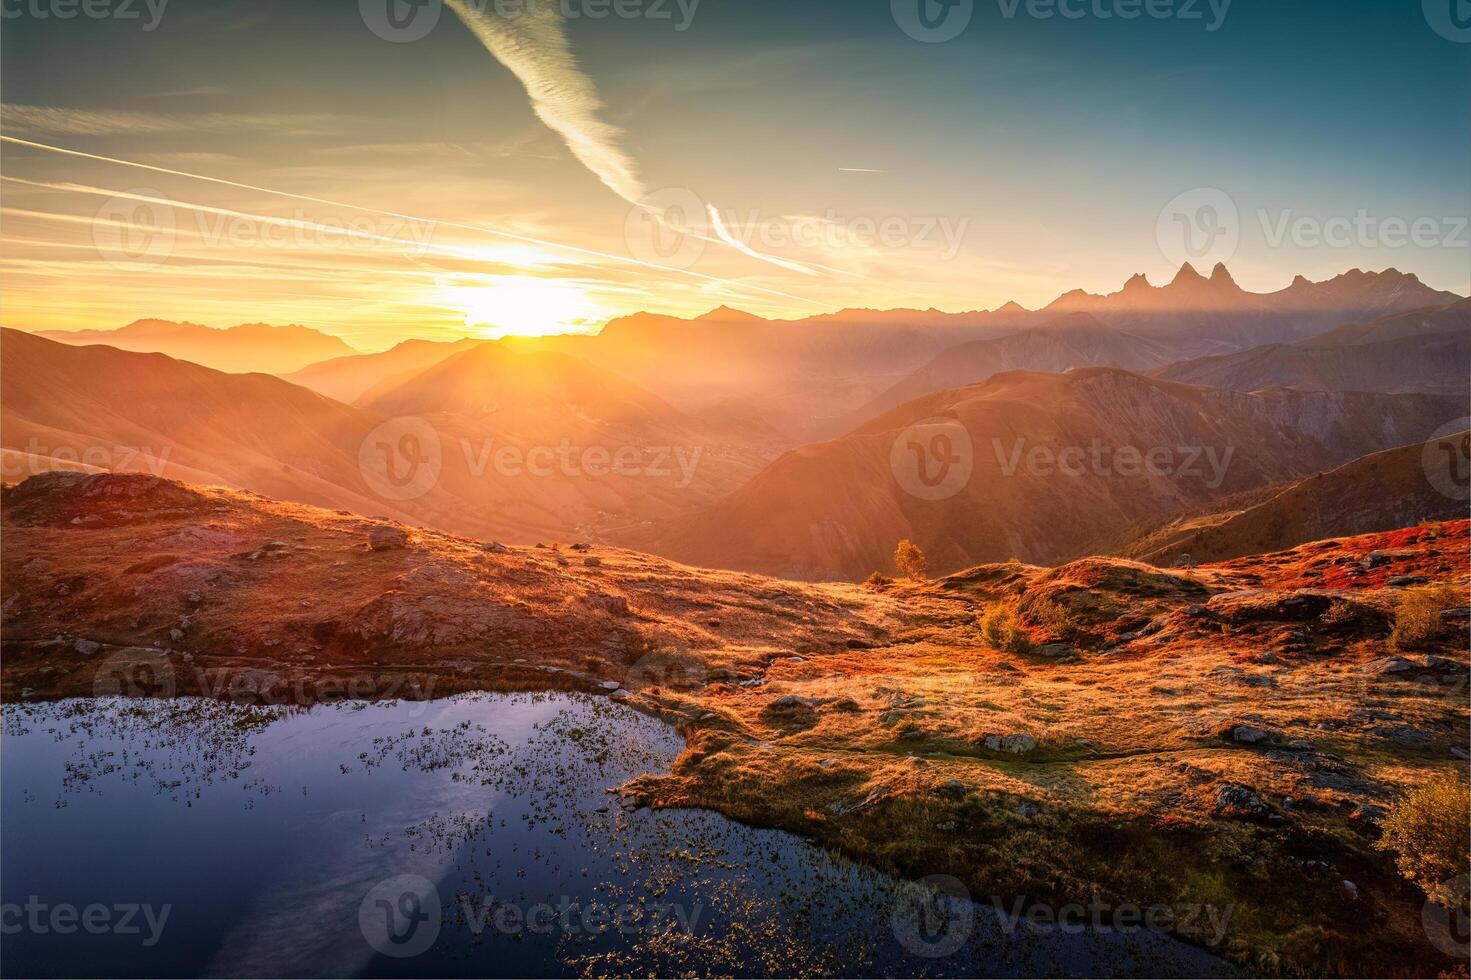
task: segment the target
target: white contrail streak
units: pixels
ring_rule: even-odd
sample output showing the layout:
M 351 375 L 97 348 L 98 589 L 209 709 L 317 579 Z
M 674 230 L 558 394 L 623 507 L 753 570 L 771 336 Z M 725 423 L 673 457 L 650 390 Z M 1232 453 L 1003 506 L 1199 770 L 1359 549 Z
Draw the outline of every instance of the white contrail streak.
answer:
M 718 211 L 714 205 L 706 205 L 712 228 L 722 242 L 750 257 L 810 276 L 817 276 L 816 272 L 808 267 L 776 257 L 761 253 L 733 236 L 728 232 Z
M 629 203 L 636 203 L 646 195 L 633 163 L 620 147 L 623 131 L 597 117 L 603 106 L 592 80 L 583 73 L 570 49 L 562 18 L 552 3 L 526 2 L 514 16 L 495 17 L 482 9 L 488 5 L 446 0 L 446 5 L 455 12 L 486 49 L 524 85 L 536 116 L 563 138 L 572 154 L 607 186 Z
M 440 226 L 485 234 L 522 243 L 538 245 L 579 255 L 696 279 L 738 291 L 744 290 L 797 301 L 822 309 L 828 309 L 825 305 L 804 297 L 757 285 L 744 283 L 689 270 L 520 234 L 491 227 L 408 214 L 284 191 L 232 180 L 178 170 L 46 144 L 11 136 L 0 134 L 0 141 L 77 158 L 87 159 L 298 200 L 406 220 L 430 223 Z

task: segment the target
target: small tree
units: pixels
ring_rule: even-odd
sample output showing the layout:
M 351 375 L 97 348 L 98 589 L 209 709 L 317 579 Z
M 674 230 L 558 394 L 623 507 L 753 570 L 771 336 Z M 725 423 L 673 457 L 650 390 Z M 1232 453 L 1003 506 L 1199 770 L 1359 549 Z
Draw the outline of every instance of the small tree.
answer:
M 1464 913 L 1468 911 L 1466 894 L 1455 886 L 1456 877 L 1465 874 L 1471 862 L 1471 831 L 1468 827 L 1468 816 L 1471 812 L 1471 789 L 1457 773 L 1447 772 L 1413 790 L 1394 806 L 1382 825 L 1382 836 L 1375 847 L 1397 853 L 1396 862 L 1402 875 L 1417 884 L 1431 900 Z
M 913 580 L 922 581 L 928 578 L 927 567 L 927 560 L 922 550 L 908 539 L 904 539 L 897 545 L 894 557 L 895 565 L 900 575 Z

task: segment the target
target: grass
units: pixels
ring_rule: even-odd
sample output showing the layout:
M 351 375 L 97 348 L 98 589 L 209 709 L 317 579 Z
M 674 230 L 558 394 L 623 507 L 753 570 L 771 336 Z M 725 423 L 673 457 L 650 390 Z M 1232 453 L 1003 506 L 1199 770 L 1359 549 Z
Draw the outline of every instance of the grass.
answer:
M 1442 612 L 1462 605 L 1461 597 L 1451 583 L 1445 582 L 1432 587 L 1417 589 L 1404 593 L 1396 607 L 1394 628 L 1390 641 L 1398 648 L 1404 650 L 1422 650 L 1434 646 L 1446 627 L 1440 616 Z

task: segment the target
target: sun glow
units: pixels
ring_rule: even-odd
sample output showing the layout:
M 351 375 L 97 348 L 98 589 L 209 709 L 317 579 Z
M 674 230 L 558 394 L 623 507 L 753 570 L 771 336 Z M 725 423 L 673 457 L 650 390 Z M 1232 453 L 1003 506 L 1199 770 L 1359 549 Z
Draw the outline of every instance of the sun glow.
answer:
M 585 333 L 595 329 L 612 314 L 592 299 L 584 286 L 573 281 L 523 276 L 488 277 L 485 285 L 451 287 L 445 291 L 444 305 L 464 313 L 464 326 L 489 340 L 509 336 L 544 336 L 567 333 Z

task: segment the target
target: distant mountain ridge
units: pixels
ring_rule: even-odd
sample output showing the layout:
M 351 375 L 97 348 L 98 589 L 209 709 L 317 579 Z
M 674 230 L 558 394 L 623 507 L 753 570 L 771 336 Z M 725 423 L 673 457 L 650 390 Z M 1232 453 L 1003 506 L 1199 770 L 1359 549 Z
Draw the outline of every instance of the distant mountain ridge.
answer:
M 230 373 L 289 373 L 326 359 L 359 353 L 339 338 L 311 328 L 294 324 L 278 326 L 262 323 L 248 323 L 228 328 L 214 328 L 195 323 L 141 318 L 121 328 L 72 331 L 49 330 L 36 332 L 38 336 L 73 346 L 101 344 L 135 352 L 160 353 Z

